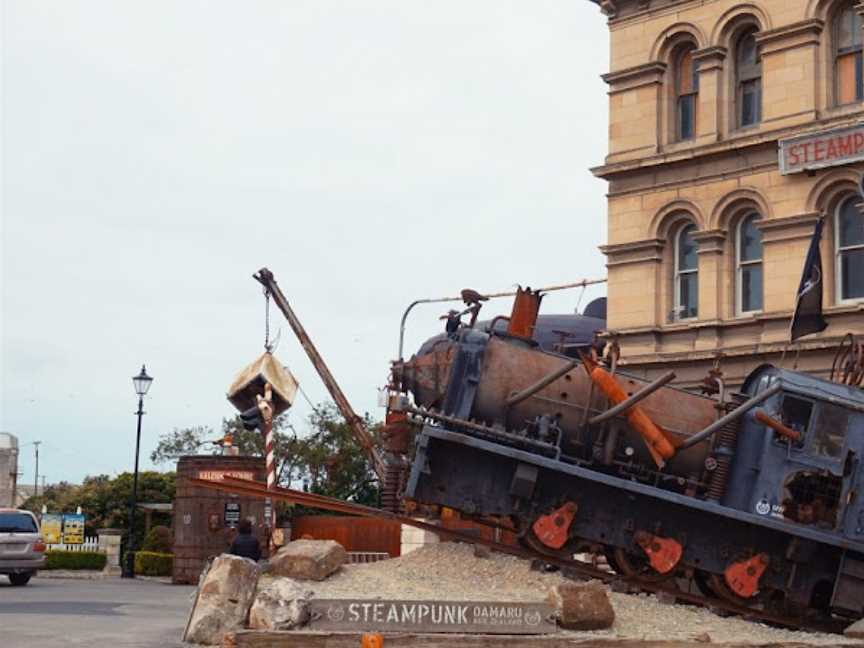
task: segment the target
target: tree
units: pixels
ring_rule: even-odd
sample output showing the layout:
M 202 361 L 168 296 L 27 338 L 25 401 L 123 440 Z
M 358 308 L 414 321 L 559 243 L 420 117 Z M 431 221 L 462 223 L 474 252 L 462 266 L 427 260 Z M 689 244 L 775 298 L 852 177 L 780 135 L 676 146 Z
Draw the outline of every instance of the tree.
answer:
M 283 486 L 303 489 L 311 492 L 372 505 L 378 504 L 379 490 L 370 463 L 354 438 L 350 428 L 334 405 L 326 404 L 316 408 L 309 418 L 307 434 L 300 436 L 284 414 L 274 420 L 274 453 L 277 463 L 277 483 Z M 162 436 L 150 457 L 156 464 L 174 461 L 181 456 L 201 453 L 218 454 L 221 448 L 213 443 L 216 437 L 212 427 L 196 426 L 191 428 L 177 429 Z M 222 435 L 232 432 L 234 445 L 238 447 L 241 455 L 264 456 L 264 439 L 260 431 L 246 431 L 239 416 L 222 420 Z M 367 414 L 365 424 L 376 435 L 377 426 Z
M 79 486 L 64 482 L 46 487 L 43 493 L 26 501 L 23 507 L 38 514 L 44 505 L 49 513 L 74 513 L 79 505 L 85 515 L 85 534 L 94 535 L 99 528 L 128 528 L 128 516 L 133 480 L 132 473 L 125 472 L 112 479 L 108 475 L 87 476 Z M 172 503 L 175 493 L 175 474 L 150 471 L 139 472 L 138 502 Z M 136 517 L 136 537 L 143 538 L 144 520 L 140 512 Z

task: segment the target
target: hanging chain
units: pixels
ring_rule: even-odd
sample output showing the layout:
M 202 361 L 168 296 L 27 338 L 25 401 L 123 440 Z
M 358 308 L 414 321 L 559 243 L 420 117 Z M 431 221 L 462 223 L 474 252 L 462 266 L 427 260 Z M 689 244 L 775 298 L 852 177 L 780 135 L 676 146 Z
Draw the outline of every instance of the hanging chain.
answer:
M 269 289 L 265 288 L 264 290 L 265 300 L 265 334 L 264 347 L 267 353 L 272 353 L 272 348 L 273 346 L 270 342 L 270 299 L 271 295 Z

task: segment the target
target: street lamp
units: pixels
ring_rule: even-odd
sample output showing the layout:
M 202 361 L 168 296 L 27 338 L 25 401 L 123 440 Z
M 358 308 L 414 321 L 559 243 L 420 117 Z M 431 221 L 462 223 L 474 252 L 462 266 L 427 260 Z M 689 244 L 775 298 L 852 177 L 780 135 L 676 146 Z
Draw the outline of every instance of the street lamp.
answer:
M 139 397 L 137 416 L 137 428 L 132 496 L 130 500 L 128 541 L 127 546 L 126 559 L 122 576 L 126 578 L 134 578 L 134 519 L 137 501 L 139 454 L 142 418 L 143 414 L 143 397 L 148 391 L 154 378 L 147 375 L 145 366 L 142 365 L 141 372 L 132 378 L 135 391 Z

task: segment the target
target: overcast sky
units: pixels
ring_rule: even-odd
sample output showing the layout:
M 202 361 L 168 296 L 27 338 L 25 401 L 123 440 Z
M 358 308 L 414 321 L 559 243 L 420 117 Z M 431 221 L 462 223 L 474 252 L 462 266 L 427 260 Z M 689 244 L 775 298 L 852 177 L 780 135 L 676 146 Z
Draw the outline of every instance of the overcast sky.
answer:
M 2 392 L 0 428 L 20 438 L 22 482 L 33 482 L 33 440 L 43 441 L 39 468 L 50 483 L 130 470 L 133 462 L 136 398 L 130 380 L 144 362 L 155 380 L 145 403 L 141 461 L 146 468 L 159 434 L 190 425 L 218 426 L 233 411 L 224 394 L 236 372 L 262 352 L 264 299 L 251 274 L 268 265 L 356 409 L 381 417 L 375 398 L 396 353 L 399 319 L 406 305 L 416 298 L 449 295 L 465 287 L 492 292 L 517 284 L 537 286 L 606 275 L 599 247 L 605 240 L 605 183 L 589 174 L 606 154 L 607 96 L 600 75 L 608 65 L 606 20 L 589 0 L 336 0 L 156 1 L 5 0 L 2 4 Z M 279 313 L 273 313 L 282 338 L 276 354 L 292 370 L 313 402 L 327 399 L 326 391 Z M 418 308 L 408 324 L 407 349 L 440 330 L 441 305 Z M 579 291 L 548 296 L 543 312 L 573 312 Z M 300 430 L 310 408 L 300 399 L 290 416 Z M 499 300 L 483 313 L 508 312 L 510 304 Z M 606 290 L 589 290 L 581 305 Z

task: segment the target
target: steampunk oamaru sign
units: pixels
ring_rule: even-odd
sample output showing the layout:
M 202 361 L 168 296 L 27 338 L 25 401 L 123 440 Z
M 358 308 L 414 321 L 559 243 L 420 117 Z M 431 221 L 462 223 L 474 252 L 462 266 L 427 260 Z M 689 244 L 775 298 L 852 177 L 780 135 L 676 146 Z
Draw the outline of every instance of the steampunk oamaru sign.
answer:
M 485 602 L 461 601 L 339 599 L 320 599 L 311 601 L 311 629 L 320 630 L 445 633 L 510 634 L 546 634 L 556 632 L 557 626 L 553 617 L 553 607 L 544 603 Z

